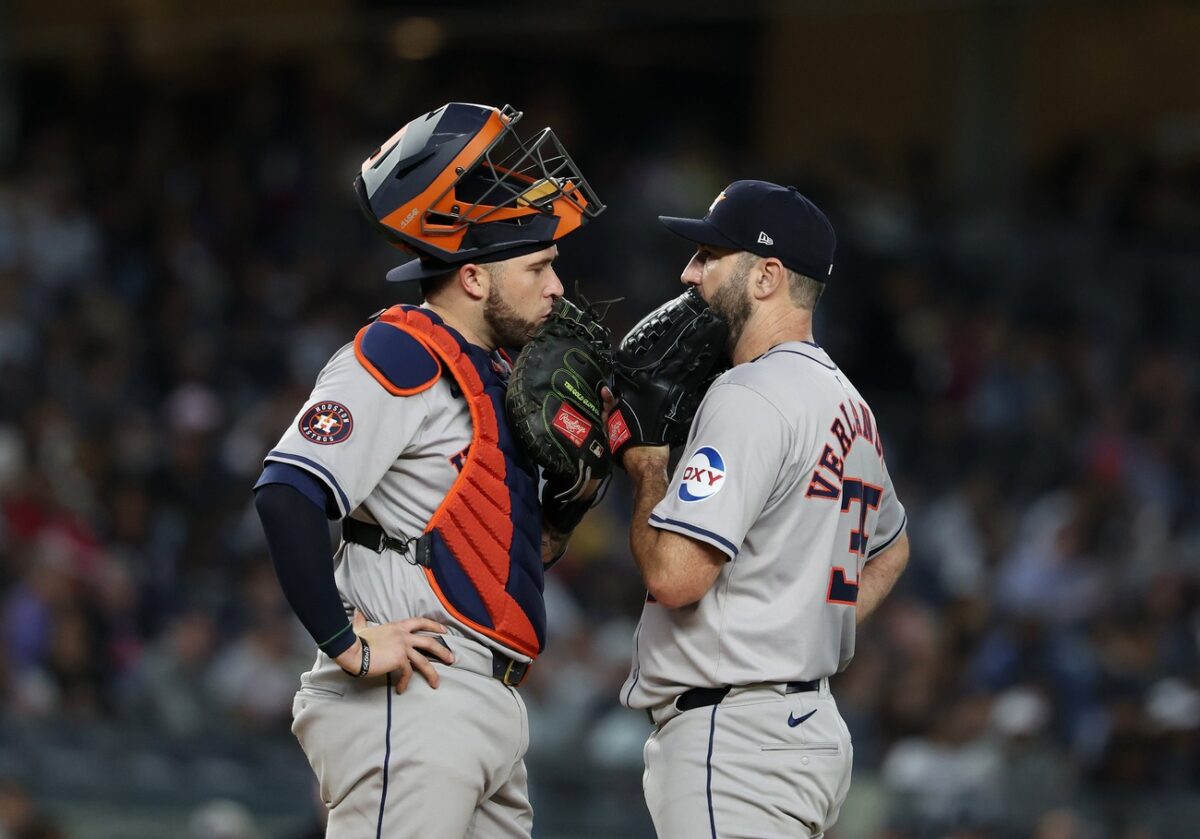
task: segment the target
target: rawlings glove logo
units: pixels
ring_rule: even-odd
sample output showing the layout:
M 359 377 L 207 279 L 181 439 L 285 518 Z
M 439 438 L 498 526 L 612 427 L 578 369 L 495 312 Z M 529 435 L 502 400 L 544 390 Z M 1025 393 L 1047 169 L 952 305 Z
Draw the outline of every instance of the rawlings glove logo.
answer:
M 726 474 L 724 461 L 717 449 L 705 445 L 696 451 L 685 466 L 677 496 L 683 501 L 688 502 L 702 501 L 716 494 L 723 487 Z
M 576 447 L 582 447 L 593 425 L 568 404 L 563 402 L 552 423 L 552 427 L 561 432 L 573 442 Z
M 631 433 L 624 417 L 619 407 L 610 414 L 608 421 L 608 433 L 610 450 L 615 452 L 627 441 L 631 439 Z

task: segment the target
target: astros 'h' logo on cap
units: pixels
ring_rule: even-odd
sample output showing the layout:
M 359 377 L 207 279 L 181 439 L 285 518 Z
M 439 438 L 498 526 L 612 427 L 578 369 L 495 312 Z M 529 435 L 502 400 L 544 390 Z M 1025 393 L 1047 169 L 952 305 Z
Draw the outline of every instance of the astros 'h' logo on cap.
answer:
M 709 206 L 708 211 L 711 214 L 719 202 L 726 198 L 725 192 L 723 190 L 714 200 Z

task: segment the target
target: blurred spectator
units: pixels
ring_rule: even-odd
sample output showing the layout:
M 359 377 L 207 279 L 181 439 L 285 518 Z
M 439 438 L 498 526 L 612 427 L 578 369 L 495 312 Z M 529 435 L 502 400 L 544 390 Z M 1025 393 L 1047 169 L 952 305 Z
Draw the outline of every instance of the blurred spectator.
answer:
M 156 643 L 147 650 L 141 661 L 140 670 L 131 686 L 127 699 L 130 708 L 136 709 L 136 718 L 151 722 L 172 736 L 189 737 L 220 728 L 222 721 L 215 712 L 215 698 L 209 690 L 209 672 L 215 653 L 217 636 L 215 623 L 208 613 L 199 609 L 192 609 L 177 616 Z
M 54 820 L 41 811 L 20 784 L 10 781 L 0 781 L 0 836 L 4 839 L 66 839 L 66 835 Z
M 231 800 L 217 799 L 206 802 L 194 810 L 189 821 L 188 832 L 188 839 L 260 839 L 261 835 L 249 810 L 243 805 Z
M 298 675 L 312 665 L 312 660 L 298 657 L 295 636 L 298 623 L 290 613 L 277 609 L 274 614 L 261 615 L 251 620 L 244 633 L 217 655 L 207 673 L 208 694 L 215 698 L 217 705 L 230 720 L 252 731 L 290 731 L 292 702 L 297 687 Z
M 907 831 L 920 835 L 971 828 L 995 827 L 1004 814 L 1000 783 L 1004 767 L 1000 749 L 986 735 L 990 702 L 987 697 L 967 697 L 954 704 L 944 716 L 931 722 L 928 735 L 911 737 L 897 742 L 883 759 L 882 774 L 885 784 L 895 793 L 893 821 Z

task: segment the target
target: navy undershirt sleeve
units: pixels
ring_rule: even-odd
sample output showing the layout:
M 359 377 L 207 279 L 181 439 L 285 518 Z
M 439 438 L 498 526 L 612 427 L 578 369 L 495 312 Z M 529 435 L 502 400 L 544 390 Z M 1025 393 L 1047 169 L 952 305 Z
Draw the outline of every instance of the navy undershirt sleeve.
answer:
M 336 588 L 326 511 L 291 481 L 264 484 L 260 481 L 255 490 L 255 505 L 263 526 L 274 568 L 286 598 L 299 619 L 323 651 L 333 658 L 353 645 L 355 637 Z

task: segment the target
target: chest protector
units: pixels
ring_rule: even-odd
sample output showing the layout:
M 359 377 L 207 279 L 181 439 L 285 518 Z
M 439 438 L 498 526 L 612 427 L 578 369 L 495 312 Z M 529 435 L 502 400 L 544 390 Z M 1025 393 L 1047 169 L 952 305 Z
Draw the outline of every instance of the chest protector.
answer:
M 397 305 L 389 309 L 357 336 L 359 348 L 367 330 L 387 324 L 418 340 L 453 378 L 469 407 L 473 436 L 459 475 L 426 527 L 419 551 L 420 562 L 434 592 L 446 609 L 464 624 L 514 650 L 534 658 L 543 648 L 545 637 L 544 579 L 541 552 L 541 520 L 536 469 L 519 449 L 508 427 L 504 406 L 505 382 L 489 354 L 465 341 L 445 327 L 435 312 Z M 388 388 L 399 395 L 418 392 L 421 388 L 406 391 Z

